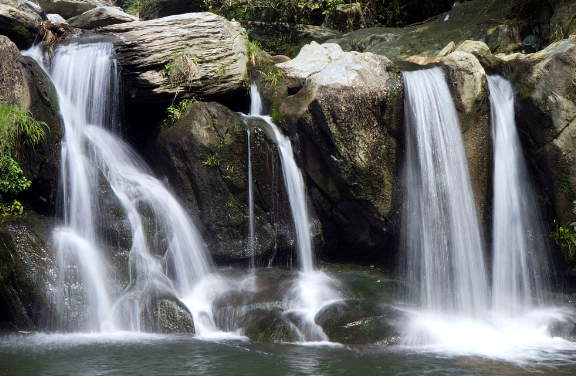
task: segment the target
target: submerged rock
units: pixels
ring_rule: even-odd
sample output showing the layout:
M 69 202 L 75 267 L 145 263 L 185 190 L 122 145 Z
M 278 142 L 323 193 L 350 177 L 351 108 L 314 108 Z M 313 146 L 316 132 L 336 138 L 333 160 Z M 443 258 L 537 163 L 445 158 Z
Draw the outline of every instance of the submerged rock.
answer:
M 114 7 L 97 7 L 69 19 L 68 20 L 69 25 L 76 28 L 89 29 L 123 23 L 138 21 L 138 18 L 130 15 Z
M 293 325 L 280 308 L 263 308 L 253 310 L 240 319 L 238 325 L 241 329 L 241 333 L 253 341 L 264 342 L 293 342 L 299 339 Z
M 140 19 L 144 21 L 169 16 L 187 13 L 198 12 L 202 12 L 208 10 L 205 1 L 201 0 L 150 0 L 152 1 L 147 1 L 142 4 L 140 12 Z
M 197 96 L 208 97 L 228 95 L 242 90 L 243 80 L 246 74 L 246 31 L 236 23 L 232 23 L 221 17 L 211 13 L 189 13 L 149 21 L 133 22 L 110 26 L 100 29 L 100 33 L 111 34 L 117 38 L 115 45 L 118 54 L 117 59 L 122 72 L 125 91 L 125 100 L 129 102 L 154 103 L 161 101 L 169 103 L 176 97 L 188 97 Z
M 309 179 L 308 190 L 320 219 L 326 243 L 333 257 L 352 257 L 351 249 L 362 250 L 362 254 L 354 253 L 354 257 L 358 260 L 374 252 L 371 256 L 382 257 L 382 247 L 388 243 L 388 223 L 394 212 L 394 195 L 398 173 L 397 140 L 401 134 L 403 99 L 402 80 L 398 69 L 385 57 L 369 53 L 345 52 L 336 44 L 319 45 L 314 42 L 303 47 L 298 57 L 288 62 L 276 65 L 282 75 L 276 84 L 264 82 L 262 86 L 271 105 L 271 111 L 285 128 L 293 142 L 298 161 Z

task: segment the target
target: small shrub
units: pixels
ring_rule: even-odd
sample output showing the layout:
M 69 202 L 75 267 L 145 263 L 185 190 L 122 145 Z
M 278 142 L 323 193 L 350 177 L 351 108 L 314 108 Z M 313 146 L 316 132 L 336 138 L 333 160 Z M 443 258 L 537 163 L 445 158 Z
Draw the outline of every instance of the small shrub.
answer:
M 183 52 L 179 53 L 175 53 L 171 58 L 170 62 L 166 63 L 162 69 L 158 73 L 163 76 L 167 77 L 172 87 L 176 88 L 180 86 L 184 86 L 191 87 L 194 81 L 198 79 L 199 74 L 198 59 L 197 57 L 187 52 Z
M 22 170 L 16 161 L 12 158 L 12 149 L 19 143 L 27 143 L 33 148 L 45 138 L 46 123 L 37 121 L 33 118 L 29 112 L 19 110 L 11 106 L 4 104 L 0 104 L 0 202 L 5 203 L 10 201 L 21 192 L 29 187 L 31 183 L 24 175 Z
M 211 167 L 218 166 L 220 163 L 220 159 L 217 153 L 214 154 L 206 155 L 204 161 L 201 163 L 205 166 Z

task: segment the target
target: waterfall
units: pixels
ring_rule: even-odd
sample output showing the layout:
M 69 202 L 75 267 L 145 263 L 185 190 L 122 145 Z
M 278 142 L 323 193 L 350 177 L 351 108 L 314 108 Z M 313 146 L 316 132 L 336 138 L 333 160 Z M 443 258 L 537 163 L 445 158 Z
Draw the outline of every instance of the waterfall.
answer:
M 405 83 L 406 158 L 402 181 L 405 194 L 402 220 L 402 232 L 407 276 L 411 280 L 419 282 L 420 288 L 410 297 L 421 307 L 429 311 L 462 315 L 471 317 L 484 314 L 488 307 L 489 294 L 481 238 L 457 113 L 441 68 L 402 73 Z
M 545 235 L 541 227 L 534 193 L 530 184 L 514 119 L 514 98 L 511 84 L 500 76 L 487 76 L 490 95 L 492 134 L 494 149 L 494 189 L 493 232 L 493 285 L 492 292 L 493 310 L 500 314 L 515 315 L 525 312 L 543 302 L 548 279 L 548 265 L 546 251 Z
M 256 85 L 254 83 L 250 89 L 251 101 L 250 114 L 246 116 L 246 120 L 255 119 L 261 120 L 260 125 L 276 142 L 281 162 L 284 180 L 295 227 L 300 274 L 298 279 L 290 290 L 290 297 L 294 305 L 287 313 L 295 313 L 302 318 L 301 324 L 294 328 L 302 341 L 325 341 L 329 339 L 319 326 L 314 323 L 314 317 L 324 306 L 340 300 L 339 295 L 334 288 L 334 282 L 324 273 L 315 269 L 309 219 L 307 205 L 307 198 L 302 173 L 296 163 L 290 139 L 283 134 L 273 121 L 271 117 L 263 114 L 262 100 Z
M 514 126 L 513 97 L 510 85 L 500 77 L 488 78 L 491 93 L 492 123 L 495 154 L 493 227 L 494 231 L 493 286 L 490 292 L 483 260 L 481 242 L 457 115 L 441 70 L 435 68 L 414 72 L 405 72 L 406 157 L 402 180 L 405 195 L 402 219 L 402 243 L 405 249 L 406 274 L 415 286 L 408 295 L 411 303 L 416 303 L 417 309 L 406 308 L 408 317 L 402 328 L 401 344 L 417 351 L 447 353 L 451 355 L 477 355 L 522 363 L 528 359 L 553 359 L 564 351 L 574 351 L 574 344 L 558 336 L 568 336 L 574 325 L 574 311 L 570 308 L 545 305 L 543 300 L 547 266 L 540 237 L 542 233 L 538 225 L 538 217 Z
M 39 62 L 51 77 L 58 93 L 61 113 L 65 124 L 65 134 L 62 144 L 62 166 L 64 227 L 56 230 L 54 235 L 59 254 L 61 301 L 69 303 L 72 299 L 65 283 L 70 280 L 69 269 L 74 267 L 73 262 L 80 264 L 83 277 L 85 309 L 89 318 L 84 329 L 99 330 L 142 330 L 140 319 L 155 296 L 171 296 L 183 299 L 192 296 L 200 280 L 208 275 L 211 262 L 199 233 L 185 211 L 161 182 L 153 176 L 141 158 L 110 131 L 118 128 L 118 84 L 113 48 L 110 43 L 83 44 L 73 43 L 55 47 L 51 59 L 37 48 L 26 52 Z M 105 253 L 102 239 L 96 228 L 98 222 L 99 190 L 104 186 L 112 192 L 130 225 L 132 240 L 128 262 L 129 280 L 126 286 L 112 276 L 117 271 L 107 260 L 111 257 Z M 149 237 L 150 220 L 156 232 Z

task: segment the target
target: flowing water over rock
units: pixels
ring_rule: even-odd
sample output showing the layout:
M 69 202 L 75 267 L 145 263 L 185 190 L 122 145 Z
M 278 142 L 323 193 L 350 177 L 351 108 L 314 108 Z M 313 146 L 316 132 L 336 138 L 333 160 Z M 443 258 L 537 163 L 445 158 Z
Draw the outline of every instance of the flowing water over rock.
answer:
M 410 280 L 419 281 L 421 286 L 410 297 L 420 307 L 432 312 L 461 315 L 469 317 L 482 315 L 487 311 L 489 292 L 481 240 L 458 118 L 449 90 L 440 67 L 435 69 L 403 73 L 405 82 L 406 154 L 403 181 L 405 196 L 402 230 L 407 276 Z
M 183 209 L 160 181 L 153 177 L 139 156 L 113 134 L 110 129 L 118 128 L 118 83 L 112 45 L 108 43 L 84 44 L 73 44 L 56 47 L 51 57 L 37 49 L 29 52 L 49 73 L 57 89 L 66 132 L 62 148 L 63 193 L 65 226 L 55 231 L 55 242 L 59 248 L 61 310 L 85 311 L 87 320 L 76 329 L 83 330 L 155 330 L 146 327 L 142 320 L 158 307 L 159 301 L 173 301 L 176 305 L 179 299 L 193 295 L 196 283 L 209 273 L 210 260 L 197 230 Z M 112 191 L 129 224 L 131 235 L 131 245 L 128 258 L 129 278 L 126 285 L 114 276 L 118 272 L 106 258 L 102 240 L 97 230 L 99 201 L 98 188 Z M 68 286 L 78 280 L 81 275 L 83 288 L 74 292 L 80 296 L 73 296 Z M 154 230 L 147 228 L 151 220 Z M 77 264 L 81 266 L 81 271 L 76 268 Z
M 246 119 L 254 118 L 262 120 L 261 125 L 277 143 L 280 156 L 284 179 L 296 230 L 296 245 L 298 252 L 298 258 L 300 274 L 300 278 L 294 282 L 290 290 L 289 297 L 292 302 L 291 309 L 285 313 L 296 315 L 296 319 L 290 320 L 296 323 L 294 329 L 298 332 L 299 340 L 327 341 L 328 337 L 314 321 L 316 314 L 325 306 L 341 300 L 334 287 L 335 282 L 324 273 L 315 269 L 314 265 L 315 261 L 312 246 L 312 239 L 308 214 L 306 193 L 302 174 L 295 161 L 292 146 L 290 141 L 273 122 L 270 116 L 263 115 L 262 99 L 255 84 L 250 89 L 251 99 L 250 113 Z
M 536 198 L 530 184 L 521 146 L 516 129 L 514 117 L 514 107 L 513 90 L 511 84 L 500 76 L 487 76 L 490 93 L 490 99 L 495 163 L 494 168 L 493 255 L 493 286 L 492 291 L 493 311 L 503 315 L 521 314 L 546 303 L 545 294 L 548 288 L 549 268 L 547 257 L 546 236 L 540 224 L 540 218 L 536 205 Z
M 441 69 L 434 69 L 404 73 L 406 96 L 407 142 L 404 176 L 405 202 L 403 218 L 403 236 L 406 255 L 407 276 L 417 285 L 409 296 L 418 308 L 407 308 L 409 323 L 404 328 L 402 345 L 419 352 L 441 352 L 452 356 L 473 355 L 526 364 L 531 362 L 566 361 L 566 353 L 576 351 L 576 344 L 567 340 L 574 327 L 574 311 L 570 308 L 555 307 L 544 299 L 548 279 L 545 247 L 540 243 L 544 235 L 538 224 L 538 218 L 514 124 L 513 97 L 510 85 L 501 78 L 488 78 L 491 92 L 492 120 L 495 154 L 493 287 L 489 290 L 482 249 L 457 116 Z

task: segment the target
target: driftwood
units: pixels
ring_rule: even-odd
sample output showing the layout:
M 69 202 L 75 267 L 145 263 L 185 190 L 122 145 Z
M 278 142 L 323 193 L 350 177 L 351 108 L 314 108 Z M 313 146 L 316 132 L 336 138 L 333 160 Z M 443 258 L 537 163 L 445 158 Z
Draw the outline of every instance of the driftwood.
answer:
M 52 46 L 56 44 L 64 41 L 70 37 L 73 33 L 72 29 L 69 25 L 65 24 L 57 23 L 53 23 L 49 20 L 44 20 L 39 23 L 38 27 L 39 31 L 39 35 L 42 43 L 48 46 Z

